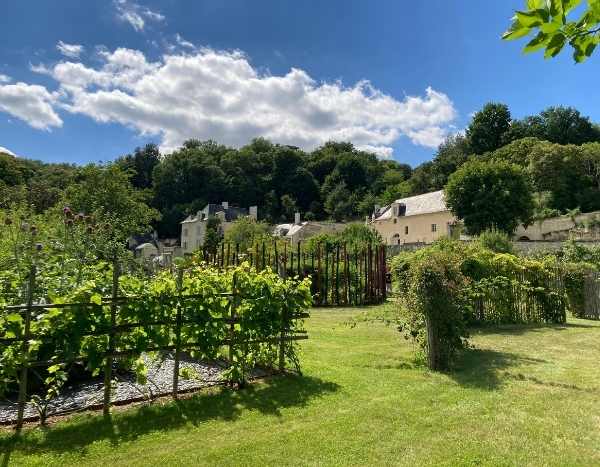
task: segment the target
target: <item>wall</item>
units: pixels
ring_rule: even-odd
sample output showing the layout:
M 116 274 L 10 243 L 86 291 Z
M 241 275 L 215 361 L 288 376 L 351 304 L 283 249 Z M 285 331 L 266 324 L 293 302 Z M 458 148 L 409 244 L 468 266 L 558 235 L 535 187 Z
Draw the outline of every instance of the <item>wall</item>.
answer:
M 384 220 L 375 220 L 372 225 L 382 237 L 384 242 L 388 245 L 407 244 L 430 243 L 444 236 L 449 236 L 449 225 L 455 222 L 454 216 L 448 211 L 404 217 L 400 216 Z M 436 224 L 436 232 L 432 231 L 432 224 Z M 405 233 L 405 227 L 408 227 L 408 234 Z
M 590 230 L 583 227 L 575 228 L 573 220 L 570 216 L 561 216 L 547 219 L 541 222 L 535 222 L 526 228 L 521 225 L 515 231 L 514 238 L 518 240 L 525 237 L 532 241 L 555 241 L 566 240 L 571 237 L 570 232 L 574 230 L 573 234 L 578 238 L 589 240 L 600 240 L 600 236 L 595 229 Z M 579 225 L 584 225 L 592 220 L 598 219 L 600 212 L 596 212 L 586 213 L 575 216 L 575 222 Z

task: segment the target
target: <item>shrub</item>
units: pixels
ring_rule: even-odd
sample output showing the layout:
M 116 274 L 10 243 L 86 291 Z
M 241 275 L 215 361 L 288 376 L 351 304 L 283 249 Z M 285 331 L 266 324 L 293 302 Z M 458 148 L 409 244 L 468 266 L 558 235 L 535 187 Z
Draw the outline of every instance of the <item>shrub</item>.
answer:
M 514 251 L 512 242 L 510 236 L 503 232 L 493 229 L 487 230 L 481 233 L 478 238 L 478 242 L 482 247 L 498 253 L 508 253 L 512 254 Z
M 426 352 L 428 367 L 436 371 L 448 369 L 458 351 L 466 345 L 467 332 L 464 317 L 464 291 L 468 281 L 459 269 L 460 259 L 454 254 L 433 249 L 411 263 L 405 274 L 408 290 L 404 300 L 404 321 L 399 328 L 415 339 Z

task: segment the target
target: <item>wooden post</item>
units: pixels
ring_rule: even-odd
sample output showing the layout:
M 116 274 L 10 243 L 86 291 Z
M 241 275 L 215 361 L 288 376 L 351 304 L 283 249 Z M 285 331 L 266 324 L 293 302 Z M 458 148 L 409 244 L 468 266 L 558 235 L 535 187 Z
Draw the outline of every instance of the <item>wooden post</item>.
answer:
M 327 305 L 328 301 L 328 291 L 329 285 L 328 281 L 329 267 L 329 253 L 327 243 L 325 245 L 325 266 L 324 287 L 324 304 Z
M 109 415 L 111 400 L 111 385 L 112 375 L 113 355 L 115 350 L 116 326 L 116 318 L 117 306 L 119 272 L 120 266 L 118 260 L 115 260 L 113 264 L 112 298 L 110 306 L 110 326 L 108 348 L 106 355 L 104 378 L 104 390 L 103 413 L 105 417 Z
M 232 289 L 232 293 L 230 307 L 230 315 L 229 338 L 229 348 L 228 350 L 230 365 L 233 365 L 235 354 L 234 343 L 235 345 L 235 326 L 237 318 L 237 313 L 236 313 L 238 304 L 237 299 L 238 301 L 237 283 L 235 271 L 233 275 Z M 242 383 L 239 380 L 238 383 Z
M 227 246 L 227 255 L 226 266 L 229 267 L 230 263 L 230 244 L 228 241 Z
M 317 246 L 317 273 L 316 271 L 317 279 L 317 291 L 319 302 L 319 304 L 322 304 L 323 302 L 321 282 L 321 243 L 319 242 Z
M 224 267 L 224 263 L 225 249 L 224 250 L 225 245 L 224 242 L 221 242 L 221 254 L 220 265 L 222 269 Z
M 279 372 L 284 372 L 285 368 L 285 348 L 287 331 L 288 327 L 288 323 L 287 302 L 284 301 L 282 311 L 282 320 L 280 334 L 279 357 Z
M 235 256 L 235 263 L 234 263 L 237 267 L 239 264 L 239 250 L 240 246 L 239 243 L 236 243 Z
M 265 254 L 265 243 L 263 240 L 262 247 L 262 268 L 263 270 L 266 269 Z
M 349 274 L 348 259 L 347 246 L 345 242 L 343 246 L 344 268 L 344 302 L 347 306 L 349 303 Z
M 298 241 L 297 246 L 297 250 L 298 272 L 297 276 L 301 277 L 303 272 L 301 265 L 301 254 L 302 256 L 301 249 L 301 241 Z
M 382 250 L 382 263 L 383 285 L 383 300 L 385 301 L 387 298 L 387 275 L 386 246 L 384 245 L 381 246 Z
M 335 281 L 336 301 L 336 305 L 339 306 L 340 304 L 340 295 L 339 290 L 340 282 L 339 278 L 340 268 L 340 247 L 339 242 L 336 246 L 336 266 Z
M 175 346 L 174 359 L 173 382 L 172 394 L 174 399 L 178 399 L 178 388 L 179 374 L 181 351 L 181 338 L 182 316 L 182 309 L 183 303 L 181 298 L 182 294 L 183 280 L 183 268 L 178 269 L 177 286 L 177 290 L 178 296 L 175 329 Z
M 360 289 L 360 272 L 359 267 L 358 254 L 356 246 L 355 245 L 354 252 L 355 274 L 355 278 L 354 282 L 355 284 L 355 288 L 353 296 L 353 302 L 354 306 L 359 304 Z
M 20 432 L 23 425 L 24 413 L 27 397 L 27 391 L 29 364 L 29 356 L 30 350 L 29 345 L 30 339 L 33 298 L 34 297 L 36 282 L 36 266 L 32 263 L 29 273 L 27 295 L 27 307 L 25 310 L 25 318 L 23 336 L 23 340 L 21 344 L 21 350 L 24 361 L 21 371 L 19 382 L 18 405 L 17 421 L 16 430 Z
M 278 274 L 279 274 L 279 259 L 278 255 L 277 244 L 276 240 L 274 240 L 274 272 Z

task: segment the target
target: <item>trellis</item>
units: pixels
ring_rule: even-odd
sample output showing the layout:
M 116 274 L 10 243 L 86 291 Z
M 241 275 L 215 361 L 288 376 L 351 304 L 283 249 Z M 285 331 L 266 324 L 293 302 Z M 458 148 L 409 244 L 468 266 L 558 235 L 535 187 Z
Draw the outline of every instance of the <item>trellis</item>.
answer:
M 14 337 L 0 339 L 0 346 L 20 343 L 20 349 L 23 356 L 19 371 L 18 386 L 18 406 L 16 428 L 20 431 L 24 422 L 24 415 L 27 399 L 28 376 L 31 369 L 56 364 L 70 364 L 85 361 L 85 356 L 78 356 L 65 360 L 38 361 L 31 358 L 31 340 L 44 341 L 44 337 L 31 332 L 31 322 L 40 314 L 52 309 L 71 308 L 97 310 L 106 307 L 110 309 L 110 325 L 104 329 L 95 329 L 79 334 L 79 336 L 106 336 L 108 344 L 102 355 L 105 360 L 104 369 L 104 387 L 103 412 L 105 416 L 109 414 L 111 403 L 111 387 L 113 367 L 116 360 L 129 356 L 139 355 L 139 350 L 122 348 L 118 345 L 119 336 L 138 328 L 154 326 L 166 326 L 173 337 L 173 343 L 169 345 L 156 345 L 144 348 L 145 352 L 160 351 L 169 351 L 174 353 L 174 364 L 171 396 L 177 400 L 179 392 L 179 370 L 182 353 L 202 346 L 203 342 L 191 342 L 183 343 L 181 339 L 182 326 L 200 323 L 186 318 L 182 312 L 183 306 L 187 301 L 202 299 L 204 294 L 185 295 L 179 294 L 165 298 L 164 307 L 177 307 L 177 312 L 174 320 L 156 320 L 145 322 L 119 323 L 119 308 L 144 298 L 119 295 L 119 268 L 116 263 L 113 269 L 112 294 L 108 297 L 103 297 L 99 303 L 34 303 L 34 292 L 36 285 L 36 267 L 32 265 L 29 275 L 26 304 L 5 306 L 2 311 L 22 314 L 24 323 L 22 335 Z M 288 313 L 286 306 L 282 308 L 281 326 L 273 335 L 251 340 L 242 338 L 244 324 L 236 312 L 241 300 L 253 300 L 240 294 L 234 281 L 231 292 L 216 294 L 228 301 L 229 312 L 227 317 L 210 317 L 210 323 L 219 322 L 228 327 L 228 336 L 217 343 L 228 348 L 229 361 L 232 362 L 237 348 L 254 344 L 271 344 L 278 347 L 278 359 L 277 370 L 284 371 L 286 366 L 286 344 L 292 342 L 309 338 L 305 331 L 297 330 L 292 325 L 295 320 L 306 318 L 310 315 L 304 312 Z

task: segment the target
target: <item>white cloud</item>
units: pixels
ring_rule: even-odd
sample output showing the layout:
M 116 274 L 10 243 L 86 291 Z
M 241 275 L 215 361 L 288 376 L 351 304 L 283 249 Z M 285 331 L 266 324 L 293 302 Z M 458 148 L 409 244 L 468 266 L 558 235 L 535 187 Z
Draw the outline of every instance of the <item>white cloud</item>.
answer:
M 14 157 L 18 157 L 18 156 L 6 148 L 1 146 L 0 147 L 0 153 L 3 153 Z
M 15 84 L 10 84 L 0 85 L 0 111 L 3 111 L 26 122 L 32 127 L 37 129 L 48 130 L 52 127 L 61 127 L 63 123 L 61 119 L 55 111 L 53 107 L 58 101 L 59 93 L 50 93 L 45 87 L 19 82 Z
M 11 78 L 9 76 L 2 74 L 0 74 L 0 83 L 7 83 L 11 81 Z
M 120 20 L 129 23 L 137 32 L 144 30 L 147 21 L 161 22 L 165 20 L 165 16 L 157 12 L 155 12 L 146 7 L 143 7 L 136 3 L 126 0 L 114 0 L 113 2 L 117 11 L 117 16 Z
M 190 42 L 186 40 L 178 33 L 175 36 L 175 37 L 177 44 L 181 46 L 181 47 L 188 48 L 192 50 L 195 50 L 196 48 L 193 43 Z
M 302 70 L 292 69 L 283 76 L 262 75 L 250 64 L 246 56 L 238 51 L 229 52 L 201 49 L 185 54 L 172 52 L 155 62 L 149 62 L 141 51 L 121 48 L 111 52 L 100 52 L 104 63 L 94 68 L 77 62 L 62 62 L 49 69 L 40 67 L 40 71 L 55 77 L 64 95 L 62 106 L 70 112 L 86 115 L 100 122 L 118 122 L 143 134 L 161 136 L 163 150 L 173 150 L 188 138 L 212 139 L 237 147 L 260 135 L 277 142 L 312 149 L 330 140 L 352 141 L 357 147 L 369 149 L 385 157 L 391 157 L 393 144 L 401 137 L 408 137 L 415 144 L 436 148 L 451 131 L 456 114 L 452 101 L 442 93 L 427 87 L 423 96 L 408 96 L 401 100 L 382 93 L 365 80 L 349 87 L 339 82 L 318 83 Z
M 82 45 L 74 44 L 68 44 L 60 40 L 57 44 L 56 48 L 60 53 L 69 58 L 78 58 L 84 50 L 84 48 Z

